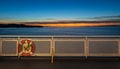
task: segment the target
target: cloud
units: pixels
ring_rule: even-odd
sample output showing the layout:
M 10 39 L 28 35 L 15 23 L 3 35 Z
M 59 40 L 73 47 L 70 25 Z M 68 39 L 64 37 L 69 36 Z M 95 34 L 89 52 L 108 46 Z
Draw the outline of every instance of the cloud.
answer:
M 101 20 L 102 22 L 102 20 L 105 21 L 120 21 L 120 15 L 115 15 L 117 16 L 103 16 L 90 18 L 91 19 Z
M 95 17 L 92 19 L 98 19 L 109 18 L 120 18 L 120 15 L 116 15 L 118 16 L 105 16 Z

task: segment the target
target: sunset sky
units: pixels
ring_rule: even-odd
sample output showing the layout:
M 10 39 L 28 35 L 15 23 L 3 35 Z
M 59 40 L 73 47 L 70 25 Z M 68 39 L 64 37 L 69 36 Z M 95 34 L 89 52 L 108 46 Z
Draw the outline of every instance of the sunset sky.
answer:
M 0 22 L 20 22 L 31 21 L 36 22 L 43 21 L 47 21 L 64 20 L 79 20 L 83 21 L 100 20 L 119 20 L 120 22 L 120 0 L 0 0 Z

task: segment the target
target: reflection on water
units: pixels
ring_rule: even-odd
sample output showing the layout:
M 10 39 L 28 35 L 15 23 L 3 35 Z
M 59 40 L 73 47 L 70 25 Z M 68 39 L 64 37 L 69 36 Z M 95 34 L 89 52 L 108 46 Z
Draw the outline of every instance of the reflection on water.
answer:
M 0 35 L 82 35 L 86 36 L 91 35 L 120 35 L 120 30 L 119 32 L 120 28 L 120 27 L 77 27 L 73 28 L 75 27 L 71 28 L 67 28 L 53 27 L 43 27 L 41 28 L 0 28 Z

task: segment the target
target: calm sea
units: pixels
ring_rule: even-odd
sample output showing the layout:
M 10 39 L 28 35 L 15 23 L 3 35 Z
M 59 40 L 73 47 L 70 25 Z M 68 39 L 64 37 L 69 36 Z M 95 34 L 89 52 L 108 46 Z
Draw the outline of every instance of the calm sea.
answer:
M 82 36 L 97 35 L 120 35 L 120 27 L 116 27 L 113 26 L 109 27 L 74 27 L 70 28 L 72 27 L 67 28 L 53 27 L 49 27 L 35 28 L 0 28 L 0 35 L 78 35 Z

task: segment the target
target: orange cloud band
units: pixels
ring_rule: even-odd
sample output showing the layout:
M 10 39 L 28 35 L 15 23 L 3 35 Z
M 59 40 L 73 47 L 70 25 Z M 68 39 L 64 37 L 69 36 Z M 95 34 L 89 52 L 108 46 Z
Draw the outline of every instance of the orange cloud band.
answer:
M 27 24 L 25 25 L 34 26 L 42 26 L 55 27 L 78 27 L 91 26 L 105 26 L 116 25 L 120 26 L 120 23 L 69 23 L 65 24 L 61 23 L 54 24 L 50 23 L 51 24 Z

